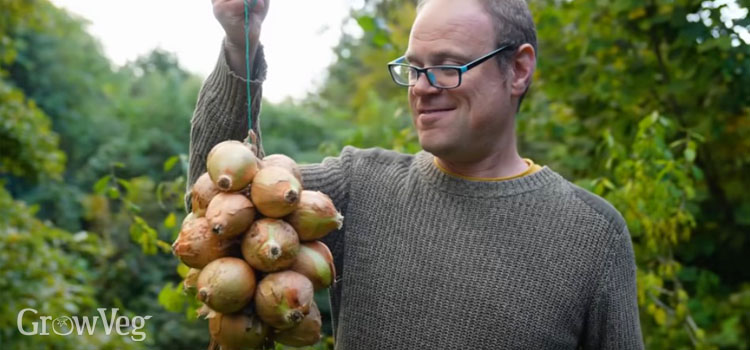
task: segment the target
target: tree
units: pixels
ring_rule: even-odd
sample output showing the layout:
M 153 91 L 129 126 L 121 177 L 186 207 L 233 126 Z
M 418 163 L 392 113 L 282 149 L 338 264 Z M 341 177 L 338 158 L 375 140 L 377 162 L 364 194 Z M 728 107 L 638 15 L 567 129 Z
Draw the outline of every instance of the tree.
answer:
M 177 220 L 173 212 L 181 212 L 184 178 L 176 171 L 180 152 L 187 149 L 189 119 L 201 80 L 182 70 L 172 55 L 157 51 L 125 68 L 115 71 L 95 40 L 85 32 L 83 22 L 45 1 L 4 1 L 0 35 L 4 59 L 0 65 L 0 132 L 3 152 L 0 156 L 0 178 L 2 183 L 0 217 L 0 275 L 4 276 L 3 295 L 11 302 L 0 310 L 0 322 L 4 325 L 0 340 L 3 345 L 21 349 L 56 348 L 141 348 L 149 345 L 159 349 L 180 348 L 205 340 L 198 324 L 177 321 L 157 303 L 164 280 L 180 279 L 175 270 L 177 262 L 166 254 L 152 256 L 160 242 L 172 240 Z M 122 313 L 154 316 L 146 325 L 150 330 L 145 343 L 135 343 L 117 335 L 107 336 L 100 330 L 92 337 L 28 337 L 20 335 L 15 327 L 16 315 L 25 306 L 35 306 L 45 315 L 94 315 L 98 307 L 119 308 Z M 173 125 L 183 125 L 177 134 L 163 133 Z M 171 166 L 161 166 L 168 158 Z
M 28 207 L 25 203 L 15 200 L 5 188 L 8 179 L 22 179 L 32 184 L 59 180 L 65 167 L 66 155 L 59 148 L 59 136 L 52 131 L 49 117 L 11 81 L 7 80 L 7 65 L 14 63 L 23 44 L 15 39 L 15 32 L 19 27 L 38 28 L 39 24 L 34 16 L 34 3 L 4 0 L 0 41 L 4 53 L 0 66 L 0 145 L 3 151 L 0 158 L 0 213 L 0 296 L 6 301 L 0 308 L 0 344 L 16 349 L 52 349 L 60 347 L 83 349 L 138 349 L 140 344 L 126 341 L 122 338 L 97 336 L 66 337 L 50 332 L 51 336 L 23 336 L 18 330 L 18 313 L 24 308 L 32 308 L 44 314 L 57 316 L 76 315 L 93 310 L 97 305 L 94 283 L 97 271 L 89 268 L 102 260 L 99 237 L 82 232 L 73 234 L 36 218 L 37 207 Z M 21 323 L 22 328 L 29 329 L 32 322 L 40 322 L 27 313 Z
M 606 196 L 624 215 L 633 236 L 639 270 L 639 296 L 644 334 L 648 348 L 746 348 L 750 321 L 747 315 L 750 274 L 735 268 L 747 264 L 748 242 L 741 237 L 748 227 L 743 217 L 750 198 L 732 187 L 747 186 L 747 151 L 750 81 L 750 44 L 739 39 L 734 27 L 750 25 L 748 18 L 730 19 L 726 14 L 727 4 L 696 1 L 658 3 L 653 1 L 579 2 L 532 1 L 540 41 L 539 67 L 530 101 L 524 108 L 519 123 L 522 148 L 598 193 Z

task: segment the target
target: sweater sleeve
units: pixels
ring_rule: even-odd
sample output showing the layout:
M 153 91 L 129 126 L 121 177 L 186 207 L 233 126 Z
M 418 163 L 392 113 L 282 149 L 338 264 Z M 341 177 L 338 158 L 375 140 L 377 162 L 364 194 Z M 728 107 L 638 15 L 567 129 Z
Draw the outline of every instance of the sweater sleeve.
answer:
M 607 256 L 604 272 L 599 283 L 598 291 L 589 312 L 586 330 L 584 349 L 629 349 L 643 349 L 644 347 L 640 324 L 637 300 L 636 268 L 631 238 L 627 227 L 623 226 L 612 241 Z
M 191 129 L 189 151 L 189 168 L 185 200 L 186 210 L 190 212 L 190 189 L 200 175 L 206 171 L 206 157 L 213 146 L 223 141 L 232 139 L 243 141 L 248 135 L 246 80 L 231 71 L 226 60 L 223 45 L 215 68 L 205 81 L 199 93 L 195 110 L 191 122 Z M 263 151 L 259 116 L 261 108 L 262 90 L 262 84 L 265 79 L 267 69 L 262 46 L 259 46 L 254 61 L 250 83 L 252 102 L 253 129 L 257 137 L 259 157 L 263 157 Z

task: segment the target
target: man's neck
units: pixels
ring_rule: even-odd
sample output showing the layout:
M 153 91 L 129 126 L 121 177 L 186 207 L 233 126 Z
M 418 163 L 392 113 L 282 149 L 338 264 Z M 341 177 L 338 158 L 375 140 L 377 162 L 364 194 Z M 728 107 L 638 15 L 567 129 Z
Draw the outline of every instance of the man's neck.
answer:
M 515 144 L 515 140 L 509 138 L 508 142 L 493 152 L 489 152 L 486 156 L 482 156 L 474 159 L 468 159 L 464 157 L 458 158 L 461 160 L 447 159 L 436 156 L 437 163 L 446 170 L 459 175 L 478 178 L 499 178 L 513 176 L 522 173 L 527 170 L 529 166 L 518 153 Z
M 448 171 L 457 174 L 468 177 L 481 178 L 500 178 L 513 176 L 522 173 L 528 169 L 528 165 L 517 153 L 513 157 L 505 159 L 497 159 L 487 158 L 478 162 L 466 163 L 450 162 L 436 157 L 439 165 Z

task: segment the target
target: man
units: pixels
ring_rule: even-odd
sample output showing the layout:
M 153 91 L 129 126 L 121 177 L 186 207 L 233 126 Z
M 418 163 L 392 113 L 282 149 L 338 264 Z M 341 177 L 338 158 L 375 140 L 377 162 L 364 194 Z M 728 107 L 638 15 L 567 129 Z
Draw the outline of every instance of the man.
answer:
M 552 170 L 520 157 L 516 149 L 514 116 L 531 80 L 536 60 L 536 31 L 527 7 L 523 0 L 431 0 L 420 3 L 405 56 L 388 65 L 395 83 L 408 87 L 410 105 L 423 152 L 410 156 L 380 149 L 361 150 L 346 146 L 339 156 L 302 168 L 304 187 L 329 194 L 345 218 L 344 227 L 326 237 L 339 274 L 331 290 L 336 349 L 643 349 L 637 309 L 634 255 L 628 230 L 620 214 L 604 200 L 568 182 Z M 247 131 L 242 22 L 242 0 L 214 0 L 214 11 L 227 33 L 217 67 L 204 84 L 192 124 L 190 184 L 205 170 L 205 156 L 213 145 L 225 139 L 243 139 Z M 257 48 L 258 25 L 251 34 L 255 70 L 251 79 L 254 107 L 257 116 L 265 68 L 262 49 Z M 260 24 L 268 8 L 268 1 L 260 0 L 250 20 Z

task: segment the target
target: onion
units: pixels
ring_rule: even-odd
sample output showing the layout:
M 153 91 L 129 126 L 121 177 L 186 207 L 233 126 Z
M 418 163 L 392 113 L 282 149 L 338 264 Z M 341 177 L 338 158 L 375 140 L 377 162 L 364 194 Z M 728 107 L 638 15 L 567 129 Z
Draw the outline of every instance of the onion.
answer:
M 231 239 L 245 232 L 249 227 L 255 216 L 255 211 L 252 203 L 246 196 L 236 193 L 220 193 L 213 198 L 206 211 L 206 217 L 213 232 L 218 235 L 223 239 Z
M 277 331 L 273 336 L 274 340 L 282 344 L 295 347 L 307 346 L 316 344 L 320 339 L 320 335 L 322 323 L 321 315 L 316 304 L 313 301 L 309 312 L 299 324 L 290 329 Z
M 181 230 L 177 239 L 172 246 L 172 251 L 186 265 L 193 268 L 201 269 L 212 261 L 217 259 L 235 254 L 237 246 L 236 241 L 219 239 L 217 235 L 213 234 L 209 226 L 208 220 L 204 217 L 196 218 L 189 215 L 184 222 Z
M 255 273 L 247 263 L 241 259 L 230 257 L 215 260 L 201 270 L 198 280 L 198 290 L 197 299 L 205 304 L 211 309 L 221 313 L 232 313 L 240 310 L 248 304 L 252 299 L 256 286 Z
M 303 243 L 300 247 L 300 251 L 294 264 L 290 269 L 299 273 L 310 279 L 313 284 L 315 290 L 325 289 L 331 285 L 335 277 L 335 269 L 331 252 L 324 243 L 317 241 Z
M 206 172 L 200 176 L 194 184 L 191 190 L 191 201 L 192 211 L 198 217 L 204 216 L 206 209 L 214 196 L 220 192 L 216 186 L 212 181 L 208 173 Z
M 252 181 L 258 170 L 258 161 L 253 151 L 248 144 L 233 140 L 229 140 L 220 143 L 214 146 L 208 155 L 206 164 L 209 175 L 211 179 L 221 191 L 237 191 L 248 185 Z
M 285 155 L 281 154 L 273 154 L 267 156 L 262 159 L 261 164 L 261 168 L 266 167 L 270 167 L 274 166 L 283 168 L 287 170 L 302 184 L 302 180 L 301 173 L 299 167 L 295 161 L 291 158 Z
M 209 317 L 209 330 L 212 338 L 221 346 L 221 350 L 244 350 L 258 348 L 263 344 L 265 339 L 269 332 L 269 327 L 263 323 L 254 315 L 248 315 L 243 313 L 229 314 L 215 313 Z
M 321 192 L 304 190 L 301 194 L 300 201 L 296 210 L 291 213 L 286 219 L 294 228 L 302 241 L 310 241 L 320 239 L 335 229 L 340 229 L 343 223 L 343 217 L 336 209 L 333 203 L 329 197 Z
M 299 196 L 302 189 L 300 182 L 287 170 L 279 167 L 272 166 L 270 167 L 265 167 L 256 174 L 251 186 L 251 198 L 258 211 L 265 216 L 273 218 L 280 218 L 290 213 L 295 210 L 299 201 Z
M 279 330 L 292 328 L 300 323 L 309 312 L 313 301 L 314 293 L 312 283 L 304 276 L 296 272 L 287 270 L 285 271 L 272 273 L 263 278 L 259 284 L 254 298 L 256 311 L 262 321 Z
M 291 226 L 282 220 L 266 218 L 257 221 L 252 224 L 250 230 L 242 237 L 241 248 L 242 254 L 246 261 L 254 268 L 261 271 L 268 272 L 277 271 L 291 266 L 294 262 L 299 252 L 299 239 Z

